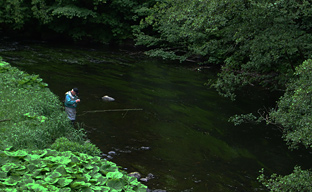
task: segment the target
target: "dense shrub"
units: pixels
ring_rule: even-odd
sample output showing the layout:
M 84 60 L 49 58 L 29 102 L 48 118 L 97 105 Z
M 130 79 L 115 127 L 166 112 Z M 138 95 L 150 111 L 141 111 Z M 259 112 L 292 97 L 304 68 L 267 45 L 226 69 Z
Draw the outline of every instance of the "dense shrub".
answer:
M 88 155 L 99 156 L 101 153 L 100 149 L 93 144 L 84 142 L 83 144 L 76 142 L 71 141 L 69 140 L 65 137 L 61 137 L 56 140 L 55 143 L 52 144 L 51 148 L 55 150 L 63 152 L 66 151 L 78 152 L 88 154 Z

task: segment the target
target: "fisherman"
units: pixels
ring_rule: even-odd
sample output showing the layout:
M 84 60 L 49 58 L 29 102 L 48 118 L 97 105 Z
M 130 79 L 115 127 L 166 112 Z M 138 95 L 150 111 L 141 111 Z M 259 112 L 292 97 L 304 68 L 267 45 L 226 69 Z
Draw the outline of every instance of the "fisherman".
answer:
M 73 88 L 72 90 L 65 93 L 65 100 L 64 104 L 65 106 L 65 110 L 69 119 L 71 120 L 72 124 L 74 124 L 76 119 L 76 109 L 77 105 L 80 101 L 80 99 L 78 99 L 78 95 L 79 93 L 78 88 Z

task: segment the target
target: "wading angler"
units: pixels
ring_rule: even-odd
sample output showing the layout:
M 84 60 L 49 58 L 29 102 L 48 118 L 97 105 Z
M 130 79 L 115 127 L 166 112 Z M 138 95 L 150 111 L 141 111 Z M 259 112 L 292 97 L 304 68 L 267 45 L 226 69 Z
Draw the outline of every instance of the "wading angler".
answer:
M 78 99 L 78 95 L 79 93 L 78 88 L 73 88 L 72 90 L 65 93 L 65 100 L 64 104 L 65 106 L 65 110 L 69 119 L 70 119 L 73 125 L 76 119 L 76 111 L 77 105 L 80 101 L 80 99 Z

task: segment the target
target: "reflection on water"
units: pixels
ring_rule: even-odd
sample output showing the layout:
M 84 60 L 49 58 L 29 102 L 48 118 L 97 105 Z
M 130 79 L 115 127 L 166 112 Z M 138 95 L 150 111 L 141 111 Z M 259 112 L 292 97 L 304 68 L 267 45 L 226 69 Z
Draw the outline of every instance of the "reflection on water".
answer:
M 182 191 L 265 191 L 256 180 L 259 171 L 263 166 L 267 170 L 284 174 L 290 171 L 296 163 L 300 160 L 294 152 L 290 152 L 280 138 L 280 133 L 263 125 L 243 125 L 235 127 L 227 121 L 230 116 L 237 113 L 250 113 L 272 101 L 263 93 L 244 93 L 235 103 L 219 96 L 214 90 L 204 85 L 208 78 L 214 78 L 215 73 L 209 69 L 203 71 L 193 70 L 178 64 L 150 59 L 127 51 L 98 48 L 84 48 L 71 46 L 51 45 L 39 43 L 18 44 L 2 43 L 0 50 L 0 56 L 13 65 L 29 72 L 38 74 L 49 84 L 49 88 L 62 100 L 64 93 L 73 87 L 79 87 L 81 102 L 78 108 L 78 121 L 84 125 L 91 140 L 113 161 L 129 172 L 136 171 L 140 172 L 144 177 L 151 172 L 155 177 L 146 183 L 151 189 L 162 189 L 173 192 Z M 106 110 L 111 109 L 143 109 L 130 111 L 126 110 L 88 113 L 84 111 Z M 100 97 L 107 95 L 117 99 L 113 102 L 103 102 Z

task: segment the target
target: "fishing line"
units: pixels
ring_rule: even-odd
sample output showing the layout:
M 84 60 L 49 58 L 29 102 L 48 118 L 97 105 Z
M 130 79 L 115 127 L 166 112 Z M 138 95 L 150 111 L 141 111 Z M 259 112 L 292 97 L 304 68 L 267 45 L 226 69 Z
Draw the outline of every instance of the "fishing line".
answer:
M 94 113 L 109 112 L 125 112 L 127 113 L 129 111 L 140 111 L 144 109 L 139 108 L 136 108 L 132 109 L 116 109 L 100 110 L 85 111 L 84 110 L 82 114 L 76 116 L 81 116 L 86 114 L 89 113 Z

